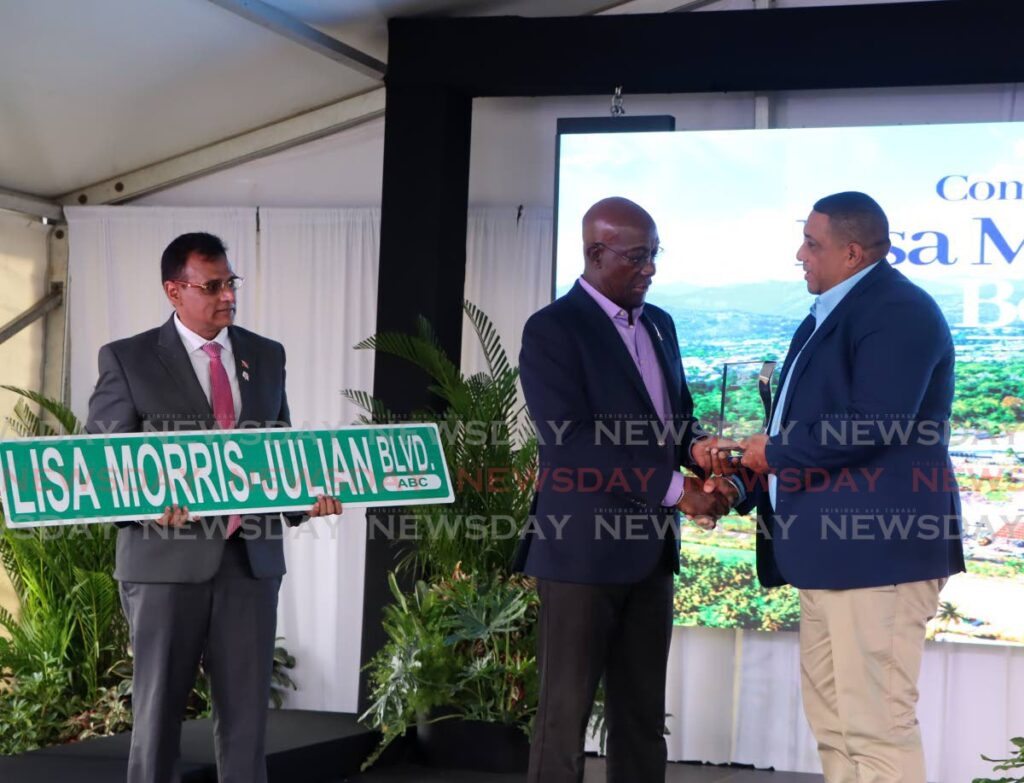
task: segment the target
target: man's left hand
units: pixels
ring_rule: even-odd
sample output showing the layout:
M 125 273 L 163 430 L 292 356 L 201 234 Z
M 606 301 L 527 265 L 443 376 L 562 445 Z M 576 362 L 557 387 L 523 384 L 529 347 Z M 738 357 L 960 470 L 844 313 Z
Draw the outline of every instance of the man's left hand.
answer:
M 768 436 L 764 434 L 758 434 L 745 439 L 742 443 L 744 449 L 744 453 L 742 459 L 742 465 L 759 474 L 764 474 L 773 472 L 766 458 L 766 446 L 768 442 Z
M 728 502 L 731 508 L 735 504 L 739 496 L 739 491 L 736 485 L 728 479 L 720 476 L 714 476 L 704 481 L 703 488 L 704 493 L 717 493 L 723 496 Z
M 686 477 L 684 494 L 677 506 L 678 510 L 688 517 L 697 525 L 706 530 L 714 529 L 718 518 L 728 513 L 738 493 L 734 485 L 726 479 L 718 477 L 703 482 L 691 477 Z
M 339 515 L 343 513 L 343 508 L 341 502 L 332 497 L 324 495 L 320 495 L 307 513 L 310 518 L 322 516 Z
M 729 452 L 740 449 L 740 443 L 727 438 L 709 437 L 695 442 L 691 447 L 691 455 L 693 459 L 706 475 L 729 475 L 736 472 L 740 459 Z

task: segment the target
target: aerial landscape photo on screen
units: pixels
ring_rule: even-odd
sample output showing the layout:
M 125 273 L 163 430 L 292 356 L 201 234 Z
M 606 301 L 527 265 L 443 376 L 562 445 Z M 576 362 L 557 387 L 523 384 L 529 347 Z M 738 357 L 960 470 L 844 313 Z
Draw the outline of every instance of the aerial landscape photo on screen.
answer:
M 963 535 L 968 572 L 949 579 L 927 634 L 935 640 L 1024 644 L 1024 441 L 1024 122 L 946 125 L 639 133 L 563 134 L 560 139 L 555 294 L 565 293 L 582 271 L 579 221 L 589 205 L 603 196 L 622 195 L 643 205 L 655 218 L 664 250 L 647 300 L 669 312 L 676 323 L 684 369 L 699 417 L 706 427 L 734 435 L 752 434 L 764 425 L 756 378 L 763 360 L 783 361 L 792 335 L 813 304 L 796 257 L 804 222 L 816 199 L 841 190 L 861 190 L 875 197 L 889 216 L 892 246 L 887 261 L 933 295 L 949 323 L 956 347 L 956 389 L 950 425 L 950 451 L 963 508 Z M 754 519 L 730 515 L 710 534 L 692 525 L 683 525 L 682 566 L 676 589 L 676 624 L 763 630 L 796 630 L 800 610 L 795 589 L 762 590 L 754 573 Z

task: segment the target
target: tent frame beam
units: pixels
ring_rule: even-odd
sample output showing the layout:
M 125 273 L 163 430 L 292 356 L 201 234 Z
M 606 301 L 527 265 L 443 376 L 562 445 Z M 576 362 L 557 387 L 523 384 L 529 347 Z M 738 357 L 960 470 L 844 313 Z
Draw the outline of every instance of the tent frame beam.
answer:
M 261 0 L 207 0 L 213 4 L 318 53 L 372 78 L 382 81 L 387 69 L 387 64 L 362 51 L 324 33 Z
M 61 204 L 42 197 L 10 190 L 0 189 L 0 209 L 54 222 L 64 222 L 64 214 Z
M 331 135 L 384 116 L 385 89 L 381 87 L 252 131 L 241 134 L 66 194 L 59 199 L 63 205 L 97 205 L 122 203 L 141 196 Z

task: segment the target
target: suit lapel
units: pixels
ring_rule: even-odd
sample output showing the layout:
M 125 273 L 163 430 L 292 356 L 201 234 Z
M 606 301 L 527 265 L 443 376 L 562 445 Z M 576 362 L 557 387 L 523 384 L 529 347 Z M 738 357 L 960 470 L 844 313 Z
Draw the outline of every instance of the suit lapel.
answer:
M 588 335 L 592 335 L 600 351 L 609 353 L 617 365 L 619 372 L 630 381 L 652 414 L 656 416 L 656 410 L 634 361 L 628 352 L 617 329 L 600 306 L 577 282 L 570 293 L 581 313 Z
M 807 339 L 799 358 L 791 369 L 793 375 L 781 421 L 786 422 L 793 397 L 792 390 L 799 381 L 815 349 L 835 330 L 837 326 L 849 313 L 855 309 L 860 298 L 881 280 L 888 279 L 888 275 L 894 272 L 884 258 L 877 266 L 854 286 L 843 298 L 814 333 Z M 813 329 L 814 315 L 808 317 Z M 794 338 L 794 346 L 798 343 Z M 801 328 L 807 323 L 806 319 Z M 790 351 L 792 355 L 793 346 Z
M 680 399 L 682 382 L 679 364 L 671 362 L 668 353 L 668 347 L 659 328 L 645 311 L 640 320 L 647 330 L 651 340 L 669 390 L 670 400 L 676 401 Z
M 821 343 L 824 338 L 834 330 L 838 322 L 835 318 L 836 312 L 835 309 L 822 325 L 806 341 L 799 355 L 790 371 L 792 375 L 789 393 L 785 402 L 781 420 L 783 422 L 787 421 L 793 398 L 793 390 L 807 366 L 814 349 Z M 814 316 L 808 316 L 813 327 L 815 321 Z
M 213 417 L 212 408 L 196 376 L 195 371 L 173 321 L 173 315 L 158 332 L 157 356 L 177 385 L 192 412 L 208 417 Z
M 813 315 L 808 315 L 797 329 L 793 337 L 783 364 L 774 396 L 771 414 L 768 419 L 770 423 L 779 402 L 779 396 L 784 385 L 786 377 L 791 370 L 794 361 L 801 348 L 807 341 L 814 329 L 815 319 Z
M 241 404 L 241 410 L 237 412 L 237 422 L 246 422 L 255 419 L 252 412 L 253 394 L 251 379 L 254 375 L 254 362 L 249 341 L 242 331 L 232 326 L 228 328 L 235 364 L 236 378 L 239 385 Z

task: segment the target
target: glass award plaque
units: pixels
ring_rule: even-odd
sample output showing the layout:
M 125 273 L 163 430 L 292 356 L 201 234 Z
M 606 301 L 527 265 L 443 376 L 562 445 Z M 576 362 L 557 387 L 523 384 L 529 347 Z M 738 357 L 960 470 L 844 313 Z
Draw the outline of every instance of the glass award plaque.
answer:
M 723 365 L 721 388 L 721 399 L 718 424 L 718 433 L 722 437 L 738 440 L 767 431 L 770 420 L 773 393 L 772 380 L 777 365 L 775 361 L 747 361 L 743 362 L 728 362 Z

